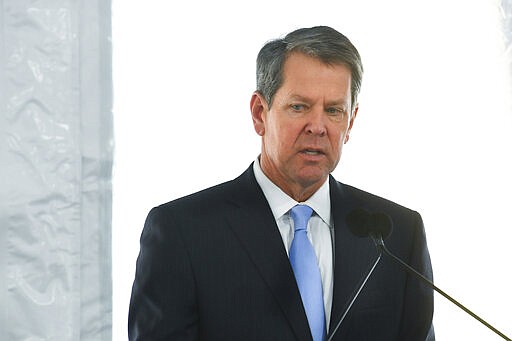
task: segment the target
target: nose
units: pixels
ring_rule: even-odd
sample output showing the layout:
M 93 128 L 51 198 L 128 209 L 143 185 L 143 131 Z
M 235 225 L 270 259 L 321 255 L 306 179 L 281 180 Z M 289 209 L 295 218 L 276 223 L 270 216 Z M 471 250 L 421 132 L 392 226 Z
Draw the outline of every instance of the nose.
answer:
M 310 111 L 308 117 L 308 121 L 306 127 L 306 133 L 313 135 L 319 136 L 323 136 L 327 134 L 326 124 L 325 119 L 326 121 L 326 116 L 323 109 L 317 108 Z

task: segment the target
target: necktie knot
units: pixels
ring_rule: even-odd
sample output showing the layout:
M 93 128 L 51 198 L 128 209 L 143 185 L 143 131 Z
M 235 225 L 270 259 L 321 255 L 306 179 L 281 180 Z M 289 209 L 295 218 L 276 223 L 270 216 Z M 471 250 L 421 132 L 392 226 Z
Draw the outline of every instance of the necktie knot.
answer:
M 307 228 L 307 224 L 311 216 L 313 211 L 312 208 L 306 205 L 295 205 L 291 210 L 291 216 L 294 222 L 294 228 L 295 232 L 299 231 L 300 230 L 306 230 Z

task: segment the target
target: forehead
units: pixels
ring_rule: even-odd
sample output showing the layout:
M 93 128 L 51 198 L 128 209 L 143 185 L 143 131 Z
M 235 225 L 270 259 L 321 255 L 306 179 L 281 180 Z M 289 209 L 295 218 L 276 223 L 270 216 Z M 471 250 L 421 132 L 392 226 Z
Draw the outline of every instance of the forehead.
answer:
M 294 52 L 288 56 L 284 64 L 283 71 L 283 80 L 282 85 L 278 92 L 283 92 L 293 96 L 315 97 L 320 96 L 332 98 L 344 98 L 350 102 L 351 74 L 350 70 L 345 64 L 329 64 L 325 63 L 319 59 L 300 53 Z

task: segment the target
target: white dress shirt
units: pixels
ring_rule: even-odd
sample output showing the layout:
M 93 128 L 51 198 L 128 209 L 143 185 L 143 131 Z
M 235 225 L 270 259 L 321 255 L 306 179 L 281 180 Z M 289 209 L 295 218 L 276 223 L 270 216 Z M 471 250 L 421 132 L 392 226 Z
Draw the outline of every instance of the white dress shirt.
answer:
M 308 223 L 307 234 L 314 248 L 319 265 L 322 280 L 323 296 L 327 330 L 329 330 L 330 316 L 332 305 L 333 283 L 333 263 L 332 240 L 331 236 L 333 227 L 331 215 L 331 211 L 329 185 L 329 181 L 326 181 L 311 197 L 300 204 L 306 204 L 312 208 L 314 212 Z M 285 248 L 288 254 L 294 235 L 293 220 L 290 215 L 290 209 L 299 203 L 290 197 L 285 193 L 266 176 L 261 169 L 258 158 L 253 165 L 254 172 L 256 179 L 264 194 L 270 206 L 280 232 Z

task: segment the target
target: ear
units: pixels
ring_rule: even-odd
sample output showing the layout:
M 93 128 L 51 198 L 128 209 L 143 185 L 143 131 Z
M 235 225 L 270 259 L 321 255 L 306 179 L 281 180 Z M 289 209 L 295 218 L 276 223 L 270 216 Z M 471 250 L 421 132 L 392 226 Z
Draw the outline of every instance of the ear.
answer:
M 345 144 L 348 142 L 351 130 L 353 126 L 354 121 L 357 115 L 358 109 L 358 103 L 356 103 L 355 107 L 351 115 L 348 126 L 347 132 L 345 137 L 344 144 Z
M 268 106 L 265 100 L 261 94 L 257 91 L 253 93 L 251 98 L 250 105 L 254 129 L 258 135 L 263 136 L 265 133 L 265 122 L 264 118 L 266 113 L 268 110 Z

